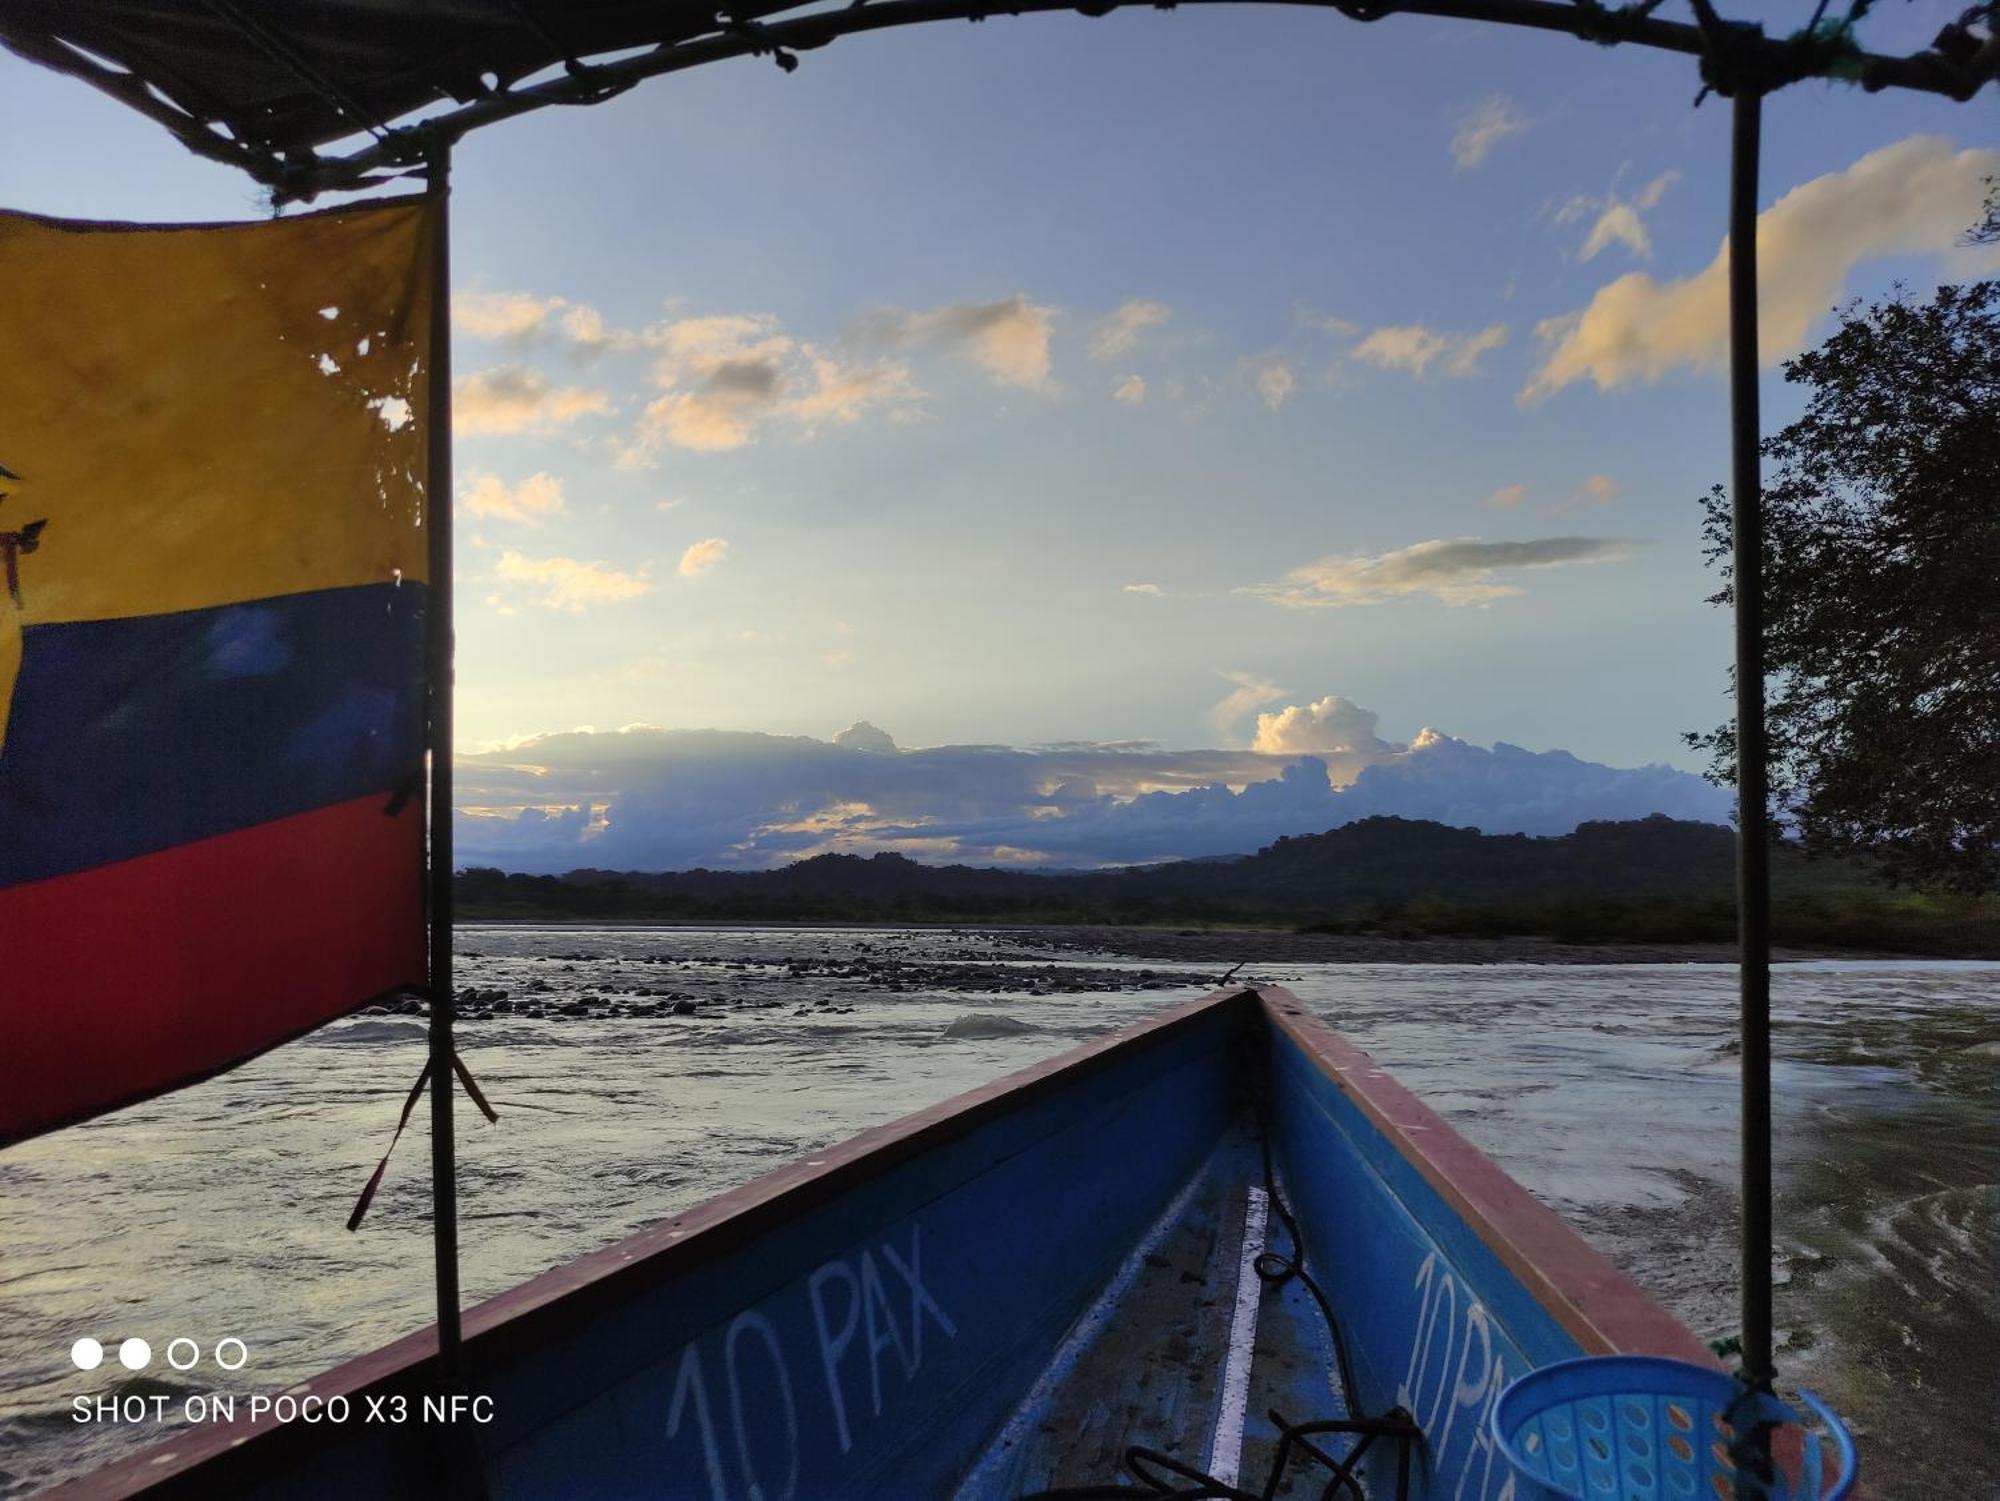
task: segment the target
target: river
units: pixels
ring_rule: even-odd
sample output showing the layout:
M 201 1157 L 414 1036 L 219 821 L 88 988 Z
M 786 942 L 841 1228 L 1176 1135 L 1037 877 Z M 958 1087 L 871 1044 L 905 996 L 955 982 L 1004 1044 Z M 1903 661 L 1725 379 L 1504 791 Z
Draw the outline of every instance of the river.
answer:
M 510 928 L 461 929 L 460 981 L 513 998 L 462 1029 L 462 1052 L 502 1115 L 497 1127 L 463 1114 L 461 1185 L 464 1292 L 476 1300 L 819 1147 L 1031 1063 L 1205 988 L 1220 966 L 1045 950 L 1024 935 L 932 931 Z M 0 1496 L 24 1495 L 163 1435 L 154 1423 L 74 1423 L 72 1397 L 117 1392 L 178 1396 L 200 1385 L 166 1368 L 168 1341 L 242 1339 L 248 1356 L 235 1390 L 276 1390 L 429 1321 L 426 1112 L 416 1114 L 366 1225 L 350 1235 L 343 1223 L 424 1060 L 419 1018 L 372 1014 L 337 1023 L 218 1079 L 0 1153 Z M 1784 1377 L 1819 1389 L 1859 1433 L 1868 1483 L 1887 1501 L 2000 1496 L 2000 1060 L 1968 1049 L 2000 1038 L 2000 965 L 1882 961 L 1781 965 L 1774 981 L 1779 1342 Z M 1422 965 L 1274 963 L 1248 972 L 1292 987 L 1705 1337 L 1734 1331 L 1735 974 L 1722 965 Z M 157 1353 L 143 1376 L 110 1358 L 80 1374 L 68 1352 L 86 1334 L 110 1349 L 136 1334 Z M 1028 1029 L 1002 1037 L 942 1039 L 968 1013 L 1004 1015 Z

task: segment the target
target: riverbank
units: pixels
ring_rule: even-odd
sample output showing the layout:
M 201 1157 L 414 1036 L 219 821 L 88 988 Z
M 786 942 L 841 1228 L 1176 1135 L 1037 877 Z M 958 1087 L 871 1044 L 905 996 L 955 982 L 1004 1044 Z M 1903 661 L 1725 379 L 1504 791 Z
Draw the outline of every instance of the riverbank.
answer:
M 458 924 L 462 932 L 492 929 L 701 931 L 810 933 L 921 932 L 1009 942 L 1043 952 L 1220 965 L 1301 962 L 1337 964 L 1494 965 L 1728 964 L 1736 960 L 1734 944 L 1721 942 L 1576 943 L 1535 936 L 1472 937 L 1447 935 L 1412 937 L 1375 934 L 1336 934 L 1244 926 L 1183 927 L 1095 924 L 893 924 L 859 921 L 668 922 L 631 919 L 592 920 L 473 916 Z M 1775 961 L 1963 958 L 1959 955 L 1889 954 L 1870 949 L 1784 947 L 1773 949 Z

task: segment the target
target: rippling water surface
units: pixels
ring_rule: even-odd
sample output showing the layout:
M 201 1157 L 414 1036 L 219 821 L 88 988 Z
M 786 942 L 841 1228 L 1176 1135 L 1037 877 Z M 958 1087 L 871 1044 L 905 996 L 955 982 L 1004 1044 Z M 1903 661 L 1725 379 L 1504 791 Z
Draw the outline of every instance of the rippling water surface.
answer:
M 1045 953 L 1010 935 L 885 931 L 463 929 L 460 980 L 554 1012 L 465 1022 L 461 1049 L 503 1116 L 461 1128 L 462 1278 L 477 1300 L 816 1148 L 1033 1062 L 1204 989 L 1219 967 Z M 366 1226 L 351 1236 L 342 1224 L 424 1060 L 420 1020 L 372 1015 L 336 1024 L 217 1080 L 0 1153 L 0 1494 L 21 1495 L 162 1435 L 155 1425 L 75 1424 L 69 1404 L 79 1393 L 277 1390 L 430 1320 L 425 1112 L 417 1112 Z M 1778 1235 L 1785 1268 L 1777 1306 L 1785 1376 L 1819 1388 L 1863 1435 L 1865 1474 L 1884 1498 L 2000 1497 L 2000 1060 L 1971 1048 L 2000 1038 L 2000 966 L 1883 962 L 1783 966 L 1776 977 Z M 1720 966 L 1444 966 L 1276 964 L 1254 975 L 1290 985 L 1706 1337 L 1734 1329 L 1734 971 Z M 166 1341 L 236 1336 L 251 1353 L 238 1377 L 166 1369 Z M 79 1335 L 151 1342 L 152 1368 L 134 1377 L 111 1358 L 86 1376 L 67 1357 Z M 1030 1029 L 1000 1037 L 942 1037 L 967 1014 L 1004 1015 Z M 1082 966 L 1097 990 L 1063 993 L 1064 974 Z M 698 999 L 693 1017 L 647 991 Z M 663 1015 L 591 1014 L 639 1006 Z

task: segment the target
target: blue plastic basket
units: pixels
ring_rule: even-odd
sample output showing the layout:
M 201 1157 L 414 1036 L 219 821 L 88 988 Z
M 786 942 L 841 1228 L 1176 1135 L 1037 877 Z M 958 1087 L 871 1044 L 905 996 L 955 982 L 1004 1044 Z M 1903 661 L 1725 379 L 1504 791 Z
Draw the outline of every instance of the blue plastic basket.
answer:
M 1741 1391 L 1733 1378 L 1720 1371 L 1654 1356 L 1603 1356 L 1564 1361 L 1526 1374 L 1507 1387 L 1492 1410 L 1491 1425 L 1501 1451 L 1522 1481 L 1521 1496 L 1569 1501 L 1732 1501 L 1739 1495 L 1768 1496 L 1771 1501 L 1834 1501 L 1847 1495 L 1855 1482 L 1856 1454 L 1850 1433 L 1812 1393 L 1800 1392 L 1804 1404 L 1825 1428 L 1839 1459 L 1830 1487 L 1823 1489 L 1822 1442 L 1788 1405 L 1770 1396 L 1744 1396 L 1734 1415 L 1743 1422 L 1788 1425 L 1795 1431 L 1775 1444 L 1782 1474 L 1769 1486 L 1739 1473 L 1728 1452 L 1735 1435 L 1726 1418 Z

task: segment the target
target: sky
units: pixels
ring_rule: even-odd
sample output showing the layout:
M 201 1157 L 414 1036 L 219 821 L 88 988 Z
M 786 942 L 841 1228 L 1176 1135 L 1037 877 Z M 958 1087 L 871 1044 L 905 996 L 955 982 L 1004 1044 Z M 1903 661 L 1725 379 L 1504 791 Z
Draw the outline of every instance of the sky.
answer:
M 610 103 L 491 126 L 459 146 L 454 183 L 460 736 L 469 848 L 521 866 L 765 863 L 824 848 L 905 848 L 926 857 L 1079 864 L 1216 852 L 1367 811 L 1415 811 L 1543 833 L 1588 816 L 1725 813 L 1679 736 L 1724 718 L 1729 626 L 1701 557 L 1699 496 L 1727 474 L 1722 243 L 1729 116 L 1685 59 L 1416 17 L 1359 26 L 1326 11 L 1235 6 L 919 27 L 838 41 L 787 73 L 750 58 L 656 81 Z M 1775 364 L 1827 334 L 1836 303 L 1993 271 L 1996 257 L 1956 246 L 2000 160 L 1993 91 L 1969 104 L 1808 84 L 1767 106 L 1762 191 L 1767 429 L 1799 409 Z M 259 217 L 257 188 L 84 87 L 0 55 L 0 139 L 0 205 L 74 217 L 178 221 Z M 1882 51 L 1921 47 L 1956 8 L 1917 0 L 1872 14 L 1863 39 Z M 1789 29 L 1804 3 L 1747 11 Z

